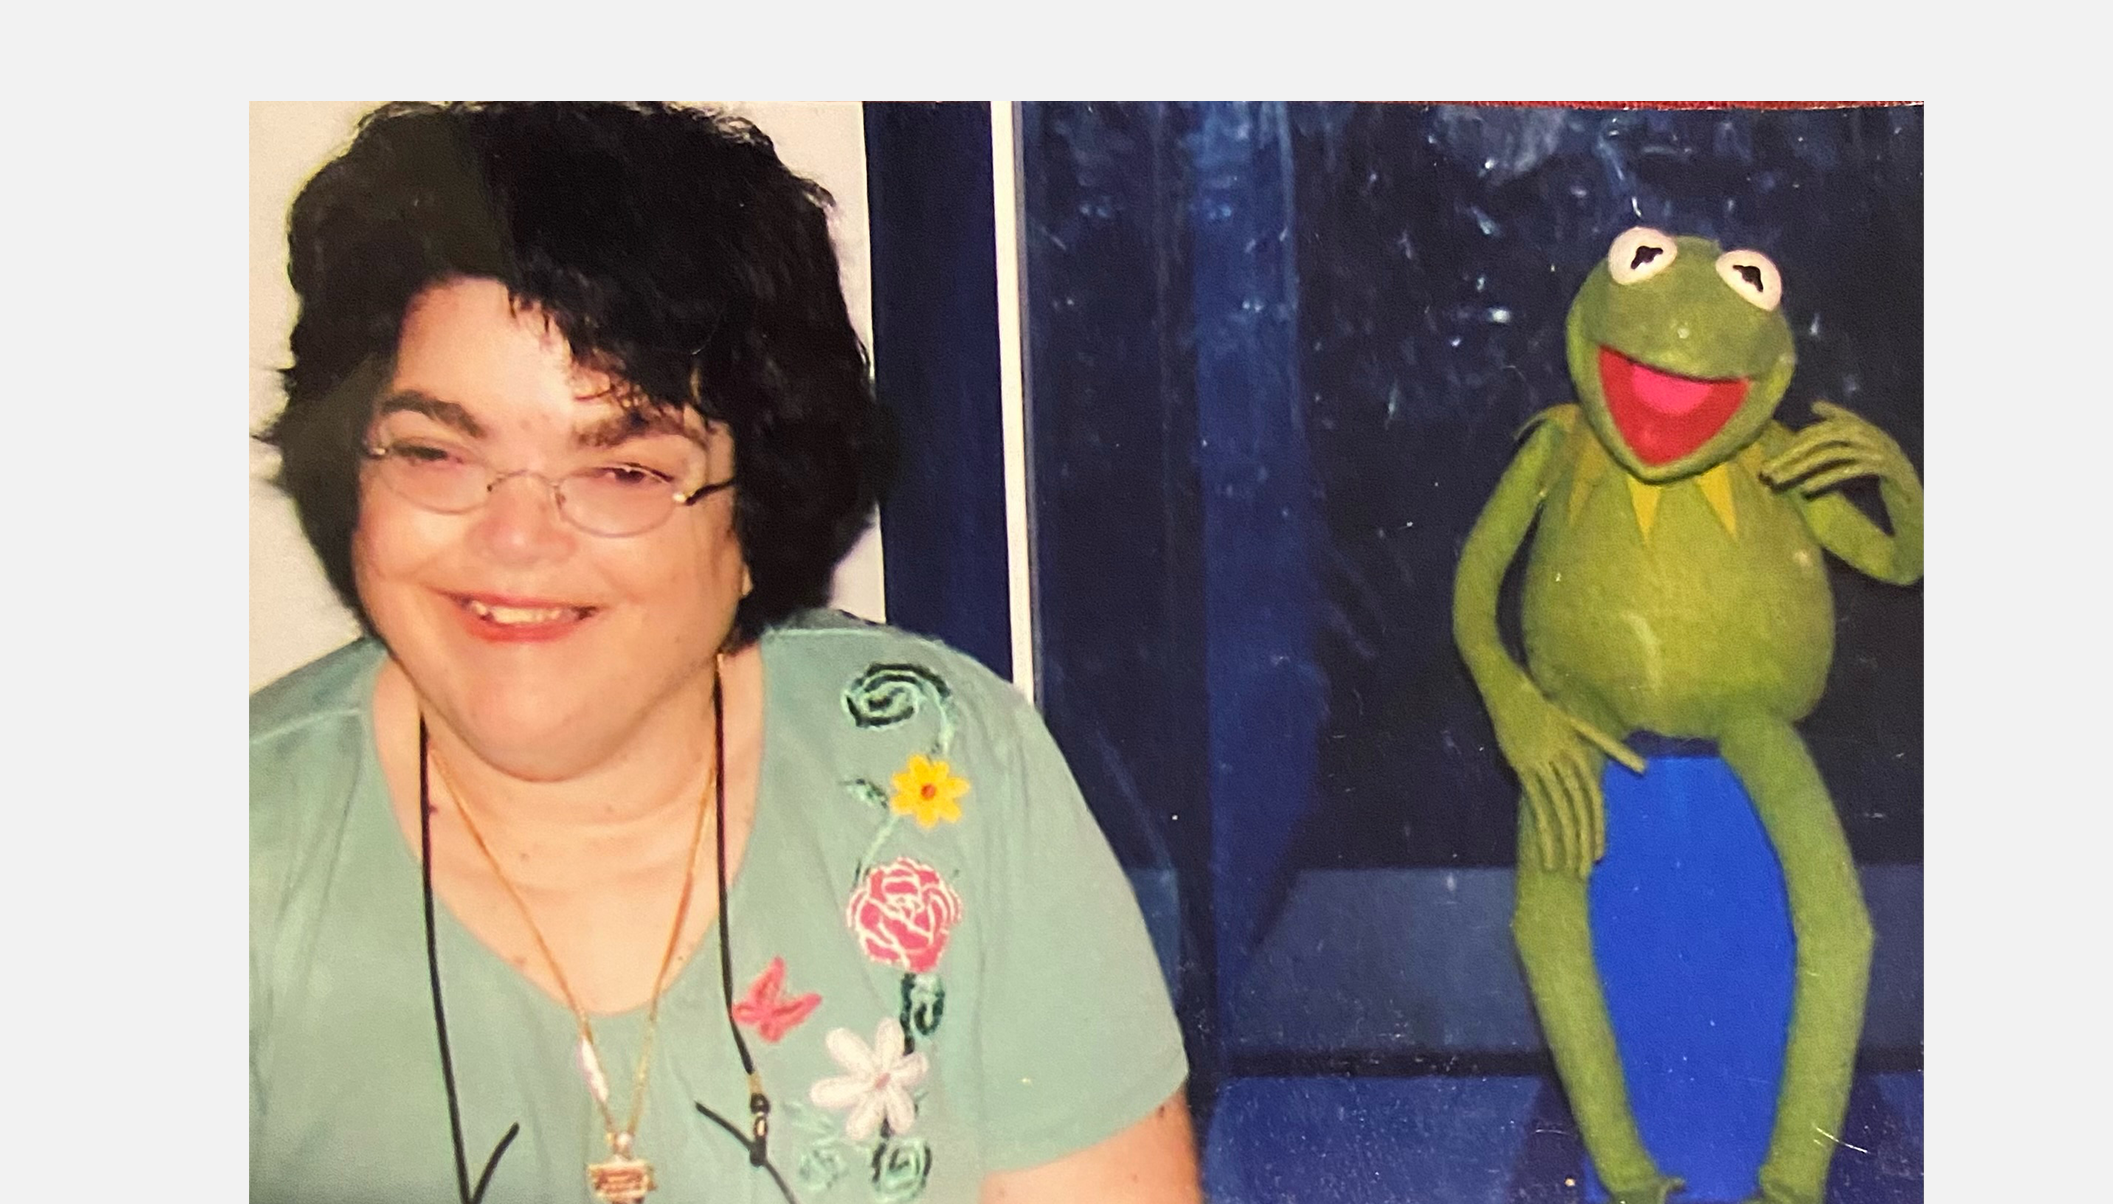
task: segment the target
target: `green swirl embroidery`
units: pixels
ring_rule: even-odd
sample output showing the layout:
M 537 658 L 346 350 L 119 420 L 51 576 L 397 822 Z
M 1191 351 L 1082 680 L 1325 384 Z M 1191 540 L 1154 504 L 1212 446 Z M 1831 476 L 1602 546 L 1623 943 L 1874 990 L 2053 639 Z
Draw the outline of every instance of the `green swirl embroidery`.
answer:
M 814 1146 L 800 1156 L 795 1173 L 803 1192 L 812 1195 L 820 1195 L 835 1185 L 850 1170 L 853 1148 L 840 1141 L 825 1141 Z
M 861 728 L 887 727 L 906 721 L 918 713 L 921 700 L 931 705 L 938 728 L 932 748 L 935 759 L 946 756 L 956 727 L 950 687 L 939 677 L 920 666 L 905 664 L 873 664 L 846 688 L 843 699 L 848 716 Z
M 814 1196 L 825 1193 L 848 1173 L 865 1151 L 844 1141 L 839 1135 L 834 1120 L 801 1099 L 788 1099 L 781 1104 L 781 1112 L 792 1131 L 799 1133 L 811 1143 L 797 1161 L 795 1173 L 803 1193 Z
M 840 1136 L 834 1121 L 802 1100 L 787 1100 L 783 1109 L 792 1128 L 811 1139 L 812 1144 L 798 1159 L 794 1174 L 804 1195 L 820 1196 L 839 1184 L 861 1160 L 866 1163 L 874 1200 L 879 1204 L 909 1204 L 925 1192 L 933 1154 L 923 1137 L 895 1135 L 884 1120 L 876 1140 L 854 1143 Z M 923 1108 L 925 1094 L 921 1089 L 912 1095 L 919 1110 Z
M 929 1145 L 919 1136 L 885 1138 L 876 1148 L 872 1162 L 873 1197 L 878 1204 L 908 1204 L 923 1193 L 929 1177 L 932 1156 Z

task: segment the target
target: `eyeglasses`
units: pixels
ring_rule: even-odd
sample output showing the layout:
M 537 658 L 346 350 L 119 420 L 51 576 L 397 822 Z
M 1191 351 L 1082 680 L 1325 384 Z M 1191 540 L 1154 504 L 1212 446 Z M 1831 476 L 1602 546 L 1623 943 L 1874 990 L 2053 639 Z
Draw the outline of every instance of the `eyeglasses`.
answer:
M 611 463 L 580 469 L 555 479 L 525 468 L 501 473 L 464 447 L 435 440 L 400 440 L 364 447 L 363 454 L 385 486 L 414 505 L 443 514 L 462 514 L 482 506 L 499 484 L 516 476 L 534 477 L 549 488 L 559 514 L 578 529 L 598 536 L 619 537 L 643 533 L 663 523 L 677 506 L 687 506 L 736 483 L 733 478 L 683 491 L 674 479 L 657 470 L 631 463 Z

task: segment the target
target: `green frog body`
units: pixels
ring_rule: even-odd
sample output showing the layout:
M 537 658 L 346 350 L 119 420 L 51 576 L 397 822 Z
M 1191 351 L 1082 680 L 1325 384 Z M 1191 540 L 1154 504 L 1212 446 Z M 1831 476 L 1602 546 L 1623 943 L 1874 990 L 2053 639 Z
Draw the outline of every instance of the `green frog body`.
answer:
M 1905 586 L 1921 576 L 1922 485 L 1897 444 L 1872 424 L 1824 400 L 1812 406 L 1819 420 L 1795 433 L 1774 419 L 1796 363 L 1778 269 L 1763 254 L 1640 227 L 1621 234 L 1581 287 L 1566 319 L 1566 355 L 1578 402 L 1537 414 L 1464 546 L 1453 599 L 1455 639 L 1492 717 L 1500 752 L 1522 782 L 1515 937 L 1538 1013 L 1594 1164 L 1617 1200 L 1662 1202 L 1680 1181 L 1655 1164 L 1636 1131 L 1592 953 L 1585 883 L 1606 845 L 1600 778 L 1607 756 L 1643 768 L 1622 740 L 1636 732 L 1711 740 L 1746 790 L 1781 863 L 1797 947 L 1792 1023 L 1771 1143 L 1758 1177 L 1761 1199 L 1776 1204 L 1817 1204 L 1841 1125 L 1862 1016 L 1873 935 L 1835 807 L 1793 726 L 1819 701 L 1833 653 L 1834 616 L 1823 556 L 1830 553 L 1868 575 Z M 1515 661 L 1497 633 L 1497 591 L 1504 574 L 1530 536 L 1521 601 L 1526 664 Z M 1875 478 L 1890 530 L 1882 529 L 1839 491 L 1855 478 Z

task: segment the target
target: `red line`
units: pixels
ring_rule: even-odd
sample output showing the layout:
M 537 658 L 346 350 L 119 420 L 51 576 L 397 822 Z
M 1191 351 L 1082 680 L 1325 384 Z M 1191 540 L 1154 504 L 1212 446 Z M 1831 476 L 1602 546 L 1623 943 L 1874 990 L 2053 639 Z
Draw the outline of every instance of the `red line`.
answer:
M 1471 105 L 1487 107 L 1531 107 L 1610 110 L 1713 110 L 1768 109 L 1806 110 L 1876 107 L 1922 107 L 1922 101 L 1516 101 L 1431 101 L 1418 103 Z

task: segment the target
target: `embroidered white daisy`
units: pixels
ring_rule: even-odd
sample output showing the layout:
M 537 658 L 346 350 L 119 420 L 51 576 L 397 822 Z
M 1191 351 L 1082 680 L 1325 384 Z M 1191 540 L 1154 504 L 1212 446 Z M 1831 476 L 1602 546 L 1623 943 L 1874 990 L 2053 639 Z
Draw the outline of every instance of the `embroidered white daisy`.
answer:
M 809 1096 L 814 1105 L 832 1110 L 850 1110 L 845 1122 L 845 1134 L 852 1142 L 863 1142 L 875 1136 L 884 1117 L 892 1133 L 901 1134 L 912 1128 L 917 1108 L 909 1090 L 922 1082 L 928 1071 L 928 1059 L 922 1051 L 904 1054 L 905 1038 L 899 1020 L 889 1016 L 878 1024 L 871 1047 L 845 1027 L 831 1030 L 824 1039 L 829 1053 L 847 1073 L 817 1081 L 811 1086 Z

